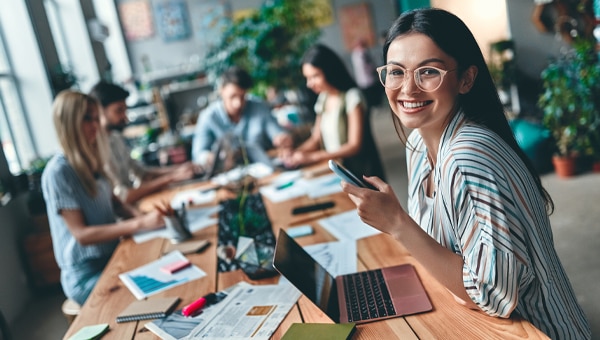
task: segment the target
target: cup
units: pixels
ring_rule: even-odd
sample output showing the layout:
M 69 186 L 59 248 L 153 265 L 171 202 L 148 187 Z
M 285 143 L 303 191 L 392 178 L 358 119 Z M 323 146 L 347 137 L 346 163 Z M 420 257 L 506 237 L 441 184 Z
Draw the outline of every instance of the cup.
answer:
M 187 224 L 183 218 L 181 218 L 179 214 L 177 214 L 170 216 L 163 216 L 165 222 L 166 228 L 170 234 L 170 238 L 172 243 L 178 243 L 186 240 L 192 237 L 191 233 L 187 227 Z

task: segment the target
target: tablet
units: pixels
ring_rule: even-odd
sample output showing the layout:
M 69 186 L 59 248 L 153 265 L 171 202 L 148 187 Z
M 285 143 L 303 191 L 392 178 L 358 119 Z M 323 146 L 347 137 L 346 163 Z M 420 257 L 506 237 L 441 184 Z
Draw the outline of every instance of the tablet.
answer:
M 331 170 L 341 178 L 345 181 L 356 186 L 363 188 L 367 188 L 373 190 L 378 190 L 374 186 L 353 174 L 346 168 L 337 162 L 333 160 L 329 160 L 328 164 Z

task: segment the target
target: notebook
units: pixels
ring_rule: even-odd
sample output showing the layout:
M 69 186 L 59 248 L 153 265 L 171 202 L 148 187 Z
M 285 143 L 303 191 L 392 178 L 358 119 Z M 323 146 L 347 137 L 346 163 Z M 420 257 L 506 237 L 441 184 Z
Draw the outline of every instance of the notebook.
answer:
M 138 300 L 134 301 L 119 314 L 116 318 L 116 322 L 119 323 L 142 320 L 163 318 L 172 312 L 180 301 L 180 298 L 176 297 L 166 297 L 164 298 L 154 298 L 143 300 Z
M 273 266 L 278 271 L 336 323 L 361 323 L 424 312 L 432 310 L 432 305 L 413 266 L 408 264 L 343 275 L 335 277 L 319 264 L 293 239 L 282 228 L 279 233 L 273 262 Z M 360 298 L 367 299 L 361 302 Z

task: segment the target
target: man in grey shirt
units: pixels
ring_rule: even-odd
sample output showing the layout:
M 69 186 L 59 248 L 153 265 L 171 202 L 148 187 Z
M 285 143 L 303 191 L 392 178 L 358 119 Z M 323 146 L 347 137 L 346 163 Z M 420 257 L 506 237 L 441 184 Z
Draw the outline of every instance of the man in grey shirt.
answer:
M 213 146 L 228 135 L 239 137 L 246 147 L 265 151 L 274 148 L 288 148 L 292 146 L 292 138 L 277 122 L 271 113 L 270 107 L 265 103 L 255 98 L 247 96 L 247 92 L 252 86 L 253 82 L 250 75 L 244 70 L 238 67 L 232 67 L 224 72 L 220 77 L 219 88 L 220 99 L 212 104 L 200 113 L 195 129 L 192 147 L 192 158 L 195 163 L 206 167 L 212 163 L 215 157 L 212 153 Z

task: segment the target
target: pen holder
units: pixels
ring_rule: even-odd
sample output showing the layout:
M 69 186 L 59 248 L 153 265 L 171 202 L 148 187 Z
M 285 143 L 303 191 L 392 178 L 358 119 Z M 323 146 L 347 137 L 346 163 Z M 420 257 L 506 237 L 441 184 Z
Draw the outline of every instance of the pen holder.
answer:
M 175 214 L 170 216 L 162 216 L 165 222 L 166 228 L 170 234 L 170 238 L 172 243 L 178 243 L 186 240 L 192 237 L 192 235 L 189 229 L 187 221 L 185 214 L 185 209 L 181 212 L 175 211 Z

